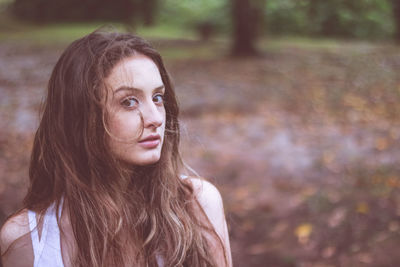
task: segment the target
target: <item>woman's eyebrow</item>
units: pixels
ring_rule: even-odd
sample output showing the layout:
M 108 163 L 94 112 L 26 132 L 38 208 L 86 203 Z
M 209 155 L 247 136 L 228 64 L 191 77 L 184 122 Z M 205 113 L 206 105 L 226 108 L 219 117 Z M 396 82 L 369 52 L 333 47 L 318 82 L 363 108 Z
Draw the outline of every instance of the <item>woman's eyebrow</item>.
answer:
M 121 86 L 113 92 L 114 95 L 122 91 L 128 91 L 133 92 L 139 94 L 143 94 L 143 90 L 142 90 L 138 88 L 127 86 Z M 166 86 L 162 85 L 158 87 L 157 86 L 154 90 L 153 88 L 153 93 L 157 91 L 162 91 L 165 87 Z
M 139 89 L 134 87 L 126 86 L 122 86 L 120 87 L 113 92 L 114 95 L 120 92 L 124 91 L 128 91 L 133 92 L 137 94 L 141 94 L 143 93 L 142 90 Z
M 164 87 L 166 86 L 162 85 L 158 87 L 153 90 L 153 94 L 155 92 L 161 92 L 166 88 Z

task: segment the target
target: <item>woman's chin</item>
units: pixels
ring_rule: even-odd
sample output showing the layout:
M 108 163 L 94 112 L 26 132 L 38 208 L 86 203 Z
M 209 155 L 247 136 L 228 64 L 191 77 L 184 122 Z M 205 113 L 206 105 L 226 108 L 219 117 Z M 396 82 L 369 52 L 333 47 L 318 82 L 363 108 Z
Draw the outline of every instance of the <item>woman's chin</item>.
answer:
M 159 153 L 156 153 L 148 155 L 143 155 L 139 158 L 125 160 L 125 162 L 131 165 L 141 166 L 145 166 L 150 165 L 157 163 L 160 159 L 160 155 Z
M 154 164 L 158 162 L 159 160 L 159 158 L 155 159 L 151 159 L 137 163 L 136 165 L 141 166 L 146 166 Z

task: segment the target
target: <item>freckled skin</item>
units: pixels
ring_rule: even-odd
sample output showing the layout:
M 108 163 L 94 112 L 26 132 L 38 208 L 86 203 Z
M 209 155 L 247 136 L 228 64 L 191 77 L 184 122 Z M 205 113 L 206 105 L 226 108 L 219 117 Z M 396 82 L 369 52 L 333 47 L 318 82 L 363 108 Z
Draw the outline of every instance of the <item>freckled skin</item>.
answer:
M 164 92 L 163 83 L 158 68 L 152 60 L 143 55 L 134 55 L 134 56 L 124 59 L 115 66 L 105 81 L 108 89 L 109 95 L 107 102 L 107 108 L 109 113 L 107 129 L 111 135 L 109 142 L 112 152 L 121 160 L 129 164 L 138 165 L 147 165 L 157 162 L 160 158 L 162 145 L 164 140 L 165 120 L 166 116 L 162 98 Z M 149 148 L 142 145 L 138 142 L 151 135 L 158 134 L 161 138 L 159 144 L 155 147 Z M 122 90 L 117 90 L 123 87 L 130 89 Z M 141 121 L 140 114 L 142 115 L 143 121 Z M 130 88 L 136 88 L 131 91 Z

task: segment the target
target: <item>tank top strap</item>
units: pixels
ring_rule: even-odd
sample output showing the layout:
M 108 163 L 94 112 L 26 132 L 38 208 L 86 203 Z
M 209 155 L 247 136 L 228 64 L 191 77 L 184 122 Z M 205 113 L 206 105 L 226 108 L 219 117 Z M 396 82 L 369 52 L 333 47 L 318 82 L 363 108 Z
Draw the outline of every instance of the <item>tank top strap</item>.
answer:
M 60 235 L 60 231 L 58 226 L 56 213 L 55 208 L 54 202 L 46 211 L 43 220 L 43 224 L 40 239 L 38 234 L 37 215 L 35 211 L 28 210 L 29 226 L 30 227 L 32 243 L 34 255 L 34 267 L 57 266 L 63 267 L 61 251 Z M 58 211 L 59 217 L 61 214 L 62 203 L 61 201 L 60 208 Z
M 48 230 L 49 226 L 49 220 L 48 209 L 43 219 L 43 221 L 41 235 L 39 239 L 39 231 L 37 221 L 37 216 L 36 212 L 29 210 L 28 209 L 29 224 L 31 235 L 33 249 L 34 255 L 34 266 L 38 266 L 38 264 L 42 256 L 47 239 Z
M 56 214 L 58 213 L 58 217 L 60 217 L 61 213 L 62 205 L 62 201 L 58 210 L 56 213 L 56 209 L 55 204 L 51 205 L 46 213 L 47 219 L 46 231 L 47 233 L 46 240 L 42 240 L 46 242 L 46 254 L 48 254 L 52 256 L 54 261 L 55 259 L 57 263 L 56 267 L 57 266 L 63 266 L 62 258 L 61 253 L 61 248 L 60 231 L 58 223 Z
M 37 266 L 37 263 L 43 251 L 44 243 L 45 242 L 39 242 L 43 240 L 44 227 L 42 227 L 42 235 L 40 240 L 39 238 L 36 212 L 29 210 L 28 209 L 29 228 L 30 228 L 32 244 L 34 256 L 34 265 L 32 266 Z
M 164 261 L 163 257 L 159 254 L 156 255 L 156 260 L 158 267 L 164 267 Z

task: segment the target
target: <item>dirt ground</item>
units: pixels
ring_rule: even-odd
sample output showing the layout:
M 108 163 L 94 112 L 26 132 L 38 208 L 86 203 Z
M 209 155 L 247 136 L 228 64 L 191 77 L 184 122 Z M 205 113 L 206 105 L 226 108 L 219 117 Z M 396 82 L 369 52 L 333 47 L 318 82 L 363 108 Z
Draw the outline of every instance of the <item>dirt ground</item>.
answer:
M 287 43 L 266 50 L 264 55 L 254 59 L 233 59 L 220 55 L 208 58 L 167 58 L 166 64 L 173 78 L 181 107 L 182 152 L 187 163 L 202 175 L 214 182 L 223 195 L 230 232 L 234 266 L 309 267 L 347 266 L 352 267 L 370 266 L 379 267 L 400 266 L 400 256 L 397 252 L 400 245 L 400 163 L 400 77 L 398 73 L 400 66 L 400 48 L 388 45 L 344 43 L 336 47 L 301 46 Z M 18 208 L 27 186 L 27 171 L 33 135 L 38 123 L 40 104 L 45 94 L 45 85 L 63 46 L 32 46 L 24 44 L 5 43 L 0 45 L 0 225 L 7 216 Z M 202 46 L 196 43 L 161 42 L 157 45 L 163 50 Z

